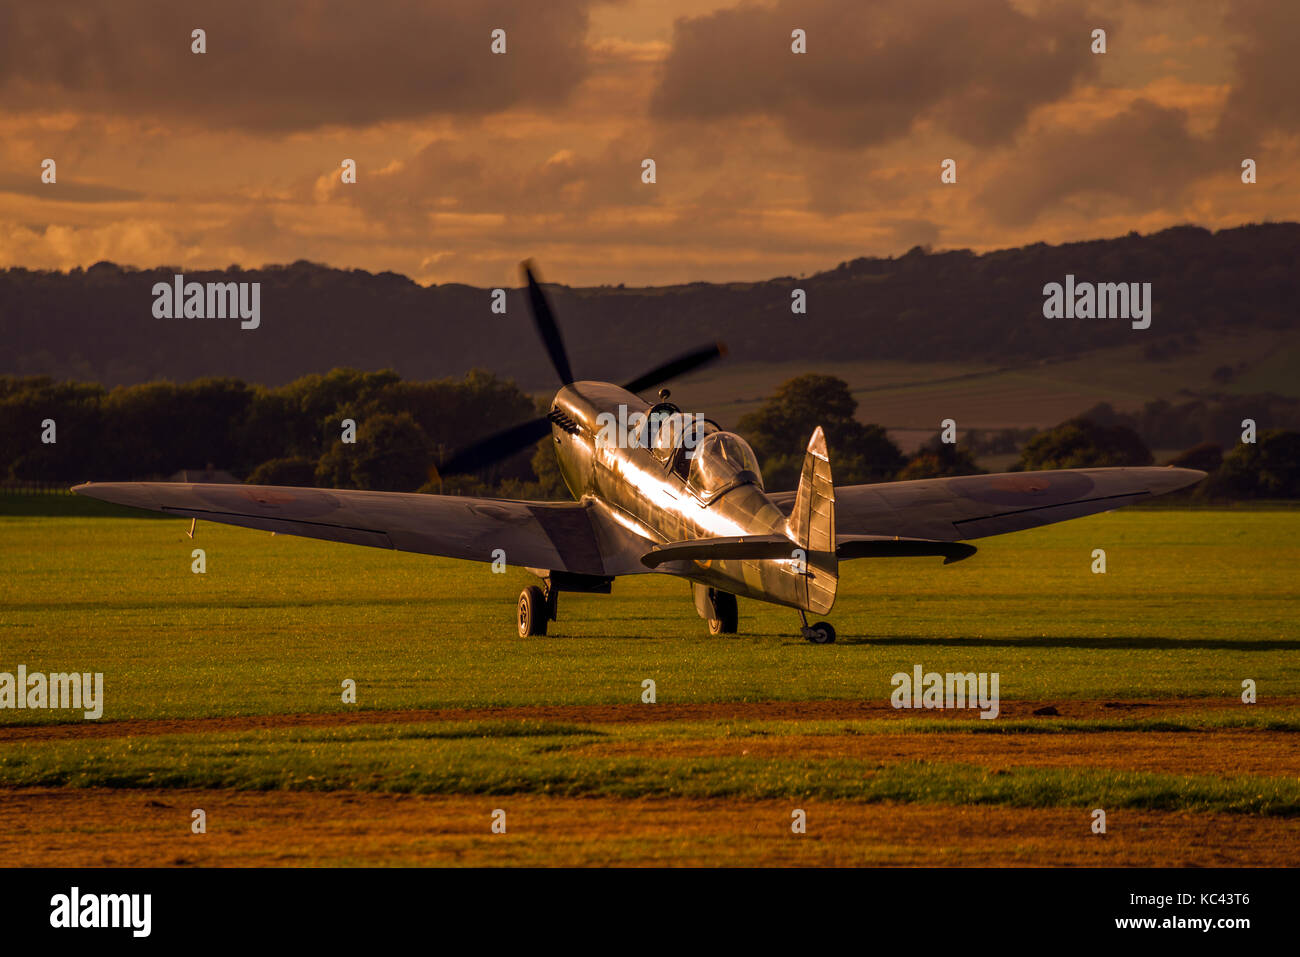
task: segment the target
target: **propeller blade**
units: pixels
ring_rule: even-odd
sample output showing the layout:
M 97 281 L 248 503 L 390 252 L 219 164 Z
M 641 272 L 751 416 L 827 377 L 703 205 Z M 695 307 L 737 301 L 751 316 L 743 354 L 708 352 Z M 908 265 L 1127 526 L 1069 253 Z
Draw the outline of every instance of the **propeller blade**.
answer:
M 536 326 L 545 346 L 551 361 L 563 385 L 570 385 L 574 380 L 570 367 L 565 347 L 549 302 L 534 274 L 531 260 L 527 260 L 521 265 L 526 280 L 531 311 Z
M 439 473 L 448 474 L 474 472 L 491 465 L 539 441 L 551 432 L 551 422 L 544 416 L 509 428 L 458 451 L 439 468 Z
M 679 357 L 663 364 L 627 383 L 624 387 L 628 392 L 637 393 L 706 364 L 726 354 L 726 349 L 724 343 L 718 342 Z

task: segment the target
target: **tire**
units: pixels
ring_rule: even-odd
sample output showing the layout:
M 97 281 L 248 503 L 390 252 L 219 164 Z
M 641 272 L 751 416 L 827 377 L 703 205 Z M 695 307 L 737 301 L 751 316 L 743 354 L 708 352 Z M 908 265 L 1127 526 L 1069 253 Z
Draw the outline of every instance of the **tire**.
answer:
M 536 586 L 528 586 L 520 593 L 517 620 L 519 637 L 546 636 L 549 617 L 548 603 L 541 589 Z
M 714 592 L 714 606 L 719 617 L 708 619 L 709 632 L 714 635 L 723 634 L 735 634 L 738 629 L 738 609 L 736 596 L 732 594 L 723 592 Z
M 834 628 L 829 622 L 818 622 L 810 627 L 808 636 L 808 640 L 813 643 L 820 644 L 825 644 L 834 643 L 836 639 L 836 633 Z

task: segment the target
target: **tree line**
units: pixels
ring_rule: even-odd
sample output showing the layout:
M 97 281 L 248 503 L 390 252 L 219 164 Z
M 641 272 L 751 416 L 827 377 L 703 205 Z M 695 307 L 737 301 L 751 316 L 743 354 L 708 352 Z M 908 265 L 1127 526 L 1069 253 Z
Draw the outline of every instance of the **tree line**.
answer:
M 1070 468 L 1145 466 L 1156 464 L 1148 441 L 1165 448 L 1185 446 L 1184 451 L 1161 463 L 1204 470 L 1210 475 L 1185 495 L 1201 499 L 1300 499 L 1300 432 L 1293 428 L 1267 428 L 1271 424 L 1296 422 L 1296 401 L 1272 395 L 1193 400 L 1176 405 L 1163 401 L 1149 403 L 1135 415 L 1118 413 L 1105 403 L 1047 430 L 970 431 L 957 442 L 945 443 L 938 434 L 910 456 L 905 456 L 880 426 L 862 424 L 855 419 L 856 405 L 846 382 L 835 377 L 812 374 L 789 380 L 758 410 L 742 418 L 738 429 L 752 444 L 761 461 L 769 489 L 792 488 L 797 482 L 807 436 L 817 424 L 824 428 L 836 485 L 984 473 L 975 460 L 980 453 L 1020 450 L 1012 471 Z M 1257 415 L 1262 423 L 1243 430 L 1242 425 Z M 1243 432 L 1255 441 L 1242 441 Z
M 155 382 L 114 388 L 42 377 L 0 377 L 0 478 L 23 483 L 158 480 L 184 470 L 218 468 L 252 484 L 477 494 L 546 499 L 567 497 L 548 440 L 474 476 L 439 476 L 434 465 L 459 447 L 538 414 L 543 408 L 511 381 L 477 369 L 460 378 L 408 382 L 395 373 L 335 369 L 326 374 L 305 376 L 280 387 L 253 386 L 232 378 L 206 378 L 187 383 Z M 1185 449 L 1166 463 L 1201 469 L 1212 474 L 1189 495 L 1218 499 L 1269 498 L 1300 499 L 1300 430 L 1272 427 L 1294 412 L 1295 401 L 1269 396 L 1150 403 L 1137 413 L 1120 413 L 1104 403 L 1047 431 L 968 432 L 953 444 L 934 439 L 906 456 L 879 425 L 859 422 L 849 384 L 834 376 L 808 374 L 785 381 L 761 407 L 740 419 L 737 430 L 754 446 L 770 491 L 795 487 L 809 436 L 819 424 L 825 432 L 837 485 L 981 473 L 978 456 L 1018 450 L 1012 470 L 1152 465 L 1152 446 Z M 1246 411 L 1261 418 L 1250 442 L 1241 440 Z
M 460 379 L 406 382 L 393 371 L 367 372 L 336 368 L 325 375 L 308 375 L 274 389 L 231 378 L 207 378 L 181 384 L 163 381 L 107 389 L 97 384 L 55 381 L 49 377 L 0 377 L 0 475 L 17 481 L 157 480 L 179 471 L 216 467 L 253 482 L 412 491 L 428 482 L 430 466 L 450 452 L 494 430 L 537 414 L 536 402 L 512 383 L 475 369 Z M 502 464 L 482 478 L 495 484 L 536 481 L 525 454 Z M 353 421 L 358 441 L 345 443 L 347 419 Z M 42 441 L 46 420 L 54 424 L 53 442 Z

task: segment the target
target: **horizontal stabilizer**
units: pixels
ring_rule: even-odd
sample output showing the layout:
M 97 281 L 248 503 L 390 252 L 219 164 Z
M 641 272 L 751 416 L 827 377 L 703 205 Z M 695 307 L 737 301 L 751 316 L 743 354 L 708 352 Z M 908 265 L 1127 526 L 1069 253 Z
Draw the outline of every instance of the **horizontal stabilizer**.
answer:
M 642 563 L 651 568 L 673 561 L 745 560 L 774 559 L 794 559 L 798 546 L 787 537 L 780 535 L 758 535 L 752 536 L 707 538 L 675 542 L 656 547 L 641 557 Z
M 878 557 L 897 557 L 942 556 L 945 564 L 960 561 L 976 553 L 977 547 L 966 543 L 874 536 L 838 536 L 836 547 L 836 553 L 839 559 Z
M 669 543 L 655 548 L 640 559 L 650 569 L 671 561 L 795 559 L 797 546 L 792 540 L 780 535 L 707 538 Z M 836 547 L 837 559 L 934 556 L 944 557 L 944 565 L 959 561 L 976 554 L 976 546 L 965 543 L 873 536 L 838 536 Z

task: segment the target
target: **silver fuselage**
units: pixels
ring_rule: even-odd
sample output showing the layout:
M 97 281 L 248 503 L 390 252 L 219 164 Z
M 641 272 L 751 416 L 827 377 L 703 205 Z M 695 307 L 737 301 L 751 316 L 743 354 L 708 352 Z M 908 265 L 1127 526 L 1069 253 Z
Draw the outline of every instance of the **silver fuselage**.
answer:
M 602 413 L 625 420 L 637 413 L 647 415 L 652 407 L 634 394 L 609 383 L 586 380 L 566 386 L 557 393 L 551 408 L 563 413 L 563 424 L 552 421 L 552 442 L 563 478 L 575 500 L 596 499 L 607 513 L 630 530 L 656 544 L 703 538 L 788 534 L 786 516 L 754 482 L 740 483 L 706 501 L 683 475 L 682 448 L 666 459 L 651 449 L 631 443 L 596 441 L 608 419 L 601 419 Z M 665 563 L 659 569 L 726 592 L 794 607 L 806 607 L 807 585 L 799 561 L 790 559 L 688 561 Z

